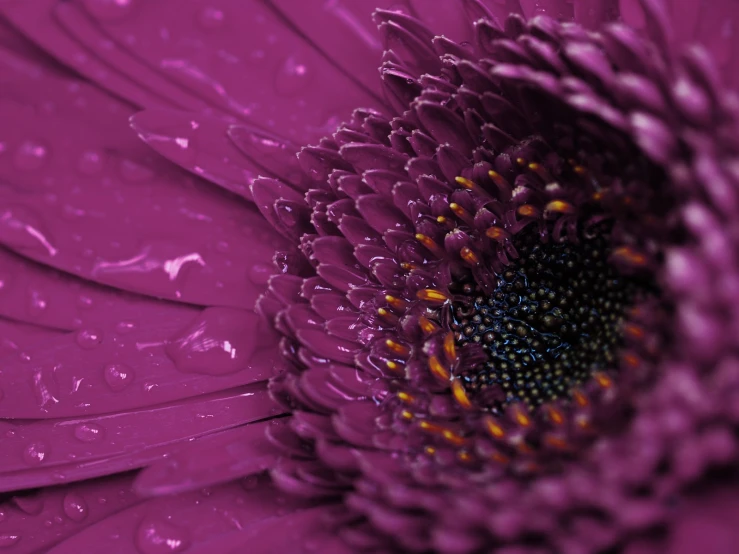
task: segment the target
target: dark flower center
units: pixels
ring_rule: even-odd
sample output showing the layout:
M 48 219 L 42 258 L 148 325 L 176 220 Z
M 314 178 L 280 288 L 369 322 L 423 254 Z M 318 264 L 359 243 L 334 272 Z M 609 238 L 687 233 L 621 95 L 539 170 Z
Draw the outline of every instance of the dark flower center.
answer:
M 497 283 L 493 291 L 487 294 L 473 281 L 459 285 L 459 293 L 452 305 L 452 325 L 458 346 L 463 347 L 471 343 L 481 345 L 488 359 L 463 368 L 459 376 L 468 393 L 482 406 L 498 411 L 511 401 L 522 401 L 533 409 L 545 402 L 568 398 L 573 388 L 583 383 L 596 371 L 615 368 L 622 335 L 624 316 L 640 286 L 636 279 L 623 276 L 608 262 L 610 235 L 601 228 L 594 236 L 584 237 L 578 242 L 543 243 L 535 232 L 525 232 L 516 237 L 515 246 L 520 256 L 496 277 Z

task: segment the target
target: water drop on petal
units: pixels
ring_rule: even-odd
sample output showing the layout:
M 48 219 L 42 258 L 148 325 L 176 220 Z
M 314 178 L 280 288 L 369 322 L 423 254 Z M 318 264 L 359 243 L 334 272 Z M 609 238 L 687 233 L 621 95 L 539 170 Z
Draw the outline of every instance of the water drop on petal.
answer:
M 120 391 L 126 388 L 134 380 L 134 373 L 131 367 L 124 364 L 109 364 L 104 369 L 104 379 L 109 388 L 114 391 Z
M 171 339 L 165 350 L 180 371 L 216 375 L 223 375 L 233 373 L 245 367 L 254 352 L 258 338 L 257 326 L 260 320 L 254 313 L 230 308 L 212 307 L 204 310 L 195 322 Z
M 309 72 L 307 66 L 294 56 L 289 56 L 283 63 L 276 74 L 274 87 L 277 94 L 284 97 L 293 97 L 306 89 L 312 76 L 312 72 Z
M 90 350 L 95 348 L 102 343 L 103 337 L 101 330 L 91 329 L 82 329 L 75 334 L 75 341 L 79 347 L 86 350 Z
M 45 163 L 49 155 L 48 147 L 39 142 L 29 140 L 22 143 L 15 152 L 14 159 L 15 166 L 19 169 L 28 171 L 40 169 Z
M 94 423 L 81 423 L 75 427 L 74 432 L 75 438 L 86 443 L 94 442 L 100 440 L 104 435 L 104 429 L 101 425 Z
M 21 537 L 19 534 L 10 532 L 12 533 L 0 533 L 0 548 L 8 548 L 14 545 L 20 541 Z
M 164 521 L 152 519 L 147 517 L 142 521 L 137 530 L 135 542 L 137 547 L 142 554 L 170 554 L 184 551 L 190 546 L 190 540 L 187 531 Z
M 34 442 L 26 447 L 23 452 L 23 460 L 29 465 L 38 465 L 48 458 L 50 450 L 48 446 L 42 442 Z
M 100 152 L 93 150 L 90 150 L 83 152 L 79 159 L 77 167 L 80 172 L 85 175 L 92 175 L 101 171 L 103 167 L 103 156 Z
M 87 516 L 89 511 L 86 502 L 83 497 L 78 494 L 72 492 L 67 494 L 66 494 L 63 500 L 63 509 L 65 514 L 72 520 L 76 522 L 82 522 Z
M 44 503 L 40 497 L 34 496 L 17 496 L 12 499 L 12 503 L 25 513 L 29 515 L 37 515 L 43 511 Z
M 223 10 L 213 7 L 205 7 L 200 11 L 199 18 L 199 22 L 203 29 L 210 30 L 218 29 L 224 23 L 224 14 Z

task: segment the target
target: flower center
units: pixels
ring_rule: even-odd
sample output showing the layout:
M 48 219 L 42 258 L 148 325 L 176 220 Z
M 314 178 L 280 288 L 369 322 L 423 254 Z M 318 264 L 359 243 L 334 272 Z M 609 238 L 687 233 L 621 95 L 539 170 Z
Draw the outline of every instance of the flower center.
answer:
M 635 279 L 623 276 L 608 263 L 610 235 L 602 229 L 593 237 L 584 237 L 578 242 L 543 243 L 535 232 L 526 232 L 519 235 L 514 244 L 520 256 L 496 276 L 496 288 L 487 294 L 475 283 L 463 283 L 451 307 L 452 326 L 458 347 L 475 344 L 482 347 L 488 359 L 467 365 L 458 375 L 466 390 L 478 404 L 499 412 L 509 402 L 522 401 L 533 409 L 545 402 L 568 398 L 572 389 L 587 380 L 594 371 L 615 368 L 625 313 L 632 303 L 639 285 Z

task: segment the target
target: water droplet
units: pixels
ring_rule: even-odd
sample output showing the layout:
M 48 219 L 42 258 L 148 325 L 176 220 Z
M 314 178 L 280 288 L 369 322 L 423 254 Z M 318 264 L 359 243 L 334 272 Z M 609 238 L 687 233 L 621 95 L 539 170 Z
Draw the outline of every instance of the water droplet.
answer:
M 266 285 L 269 279 L 275 272 L 274 268 L 268 265 L 264 264 L 256 264 L 251 267 L 249 274 L 249 277 L 252 283 L 256 285 Z
M 254 352 L 258 339 L 258 329 L 259 318 L 253 313 L 230 308 L 211 307 L 202 311 L 200 316 L 188 327 L 171 339 L 164 350 L 180 371 L 214 375 L 230 374 L 245 368 Z
M 75 340 L 79 347 L 86 350 L 90 350 L 95 348 L 102 343 L 103 337 L 101 330 L 91 329 L 82 329 L 76 333 Z
M 294 56 L 290 56 L 282 64 L 275 77 L 275 90 L 278 95 L 285 97 L 290 97 L 298 94 L 304 91 L 309 83 L 312 73 L 308 71 L 307 66 Z
M 94 302 L 92 298 L 86 295 L 80 295 L 77 299 L 77 304 L 80 308 L 87 309 L 88 309 L 92 307 Z
M 123 160 L 120 165 L 121 176 L 129 182 L 142 182 L 150 180 L 154 176 L 154 172 L 150 169 L 144 166 L 130 160 Z
M 86 443 L 94 442 L 100 440 L 104 435 L 104 428 L 98 424 L 90 422 L 86 423 L 82 423 L 76 426 L 74 430 L 74 436 L 79 440 Z
M 213 30 L 221 27 L 224 21 L 224 12 L 220 9 L 212 7 L 206 7 L 200 11 L 199 17 L 199 21 L 202 27 L 207 30 Z
M 65 495 L 63 502 L 63 509 L 65 514 L 72 520 L 76 522 L 81 522 L 88 516 L 88 507 L 86 502 L 83 497 L 78 494 L 72 492 Z
M 35 442 L 26 447 L 26 448 L 23 452 L 23 460 L 29 465 L 38 465 L 48 458 L 50 451 L 49 446 L 42 442 Z
M 101 171 L 103 167 L 103 157 L 102 153 L 92 150 L 83 152 L 78 162 L 78 170 L 85 175 L 92 175 Z
M 29 315 L 33 317 L 37 317 L 46 310 L 47 306 L 47 301 L 45 297 L 41 292 L 34 290 L 30 290 L 29 293 L 28 311 Z
M 44 509 L 44 502 L 40 497 L 34 496 L 17 496 L 12 499 L 13 504 L 19 508 L 20 510 L 29 515 L 38 515 Z
M 187 549 L 190 544 L 190 540 L 187 531 L 167 522 L 146 517 L 137 528 L 136 539 L 136 546 L 142 554 L 167 554 L 181 552 Z
M 124 364 L 109 364 L 104 369 L 104 380 L 111 390 L 116 391 L 120 391 L 126 388 L 134 379 L 134 373 L 131 368 Z
M 16 151 L 14 157 L 14 163 L 18 169 L 30 171 L 40 169 L 47 161 L 49 152 L 47 147 L 41 143 L 36 141 L 29 140 L 23 142 Z
M 0 523 L 1 523 L 7 519 L 7 515 L 8 515 L 7 511 L 3 509 L 0 509 Z
M 20 541 L 21 537 L 18 533 L 0 533 L 0 548 L 8 548 L 14 545 Z
M 124 320 L 116 323 L 116 332 L 123 335 L 127 334 L 135 330 L 137 325 L 134 321 L 128 320 Z
M 133 0 L 85 0 L 85 6 L 91 15 L 101 21 L 109 22 L 118 20 L 126 16 L 130 11 L 133 4 Z

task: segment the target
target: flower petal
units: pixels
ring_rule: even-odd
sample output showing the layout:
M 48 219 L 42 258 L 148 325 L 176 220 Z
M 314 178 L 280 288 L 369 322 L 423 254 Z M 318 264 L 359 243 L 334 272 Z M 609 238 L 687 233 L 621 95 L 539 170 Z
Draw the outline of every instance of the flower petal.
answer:
M 55 544 L 108 517 L 141 501 L 134 493 L 132 487 L 133 477 L 129 474 L 66 486 L 46 488 L 31 495 L 25 494 L 11 499 L 0 506 L 0 510 L 4 515 L 0 525 L 0 543 L 4 547 L 12 547 L 10 553 L 28 553 L 45 551 Z M 51 521 L 53 525 L 44 524 Z
M 251 307 L 263 288 L 259 271 L 256 282 L 250 276 L 256 265 L 270 265 L 273 251 L 283 243 L 264 226 L 255 210 L 201 183 L 186 179 L 177 171 L 148 154 L 134 143 L 124 152 L 118 142 L 111 144 L 83 122 L 89 118 L 106 117 L 106 113 L 85 113 L 83 121 L 45 114 L 35 116 L 11 103 L 0 103 L 0 114 L 5 122 L 0 135 L 7 143 L 11 155 L 0 157 L 0 176 L 12 184 L 0 189 L 3 207 L 0 223 L 0 242 L 26 256 L 95 281 L 138 292 L 194 303 Z
M 56 484 L 67 481 L 91 478 L 140 467 L 167 456 L 177 449 L 177 443 L 184 443 L 215 432 L 270 416 L 274 413 L 275 404 L 270 400 L 264 383 L 229 390 L 184 401 L 97 417 L 56 420 L 24 421 L 3 426 L 7 428 L 0 460 L 0 490 L 14 490 Z M 146 425 L 146 421 L 156 420 L 158 425 Z
M 0 387 L 5 393 L 0 413 L 5 417 L 24 418 L 48 418 L 86 416 L 150 406 L 268 379 L 279 365 L 275 336 L 261 327 L 262 323 L 256 314 L 215 308 L 202 311 L 194 308 L 162 304 L 140 314 L 141 319 L 123 320 L 123 325 L 112 320 L 108 326 L 84 328 L 75 333 L 61 334 L 37 345 L 28 355 L 5 357 L 0 375 Z

